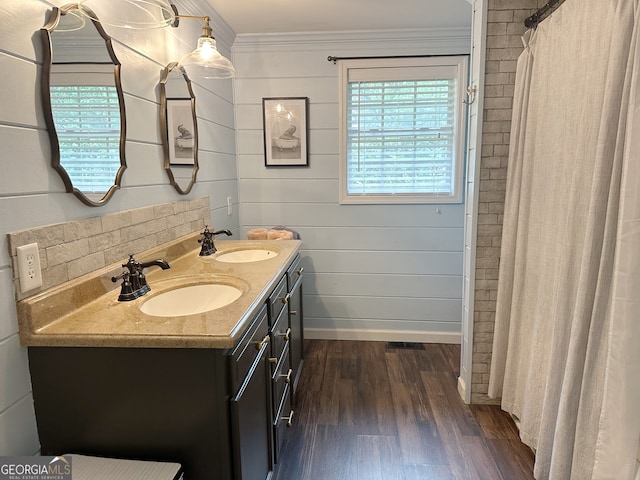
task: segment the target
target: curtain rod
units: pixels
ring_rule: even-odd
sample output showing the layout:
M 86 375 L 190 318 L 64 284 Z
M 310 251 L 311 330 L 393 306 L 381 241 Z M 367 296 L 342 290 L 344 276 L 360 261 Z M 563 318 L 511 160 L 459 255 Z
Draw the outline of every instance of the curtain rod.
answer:
M 369 56 L 371 57 L 361 56 L 345 57 L 327 56 L 327 61 L 335 63 L 340 60 L 353 60 L 376 59 L 385 59 L 408 58 L 421 58 L 440 57 L 463 56 L 467 54 L 459 55 L 460 54 L 451 55 L 428 55 L 424 54 L 422 55 L 402 55 L 380 56 Z
M 532 15 L 524 20 L 524 25 L 528 28 L 536 28 L 540 22 L 546 18 L 558 8 L 565 0 L 549 0 L 546 4 L 539 9 Z

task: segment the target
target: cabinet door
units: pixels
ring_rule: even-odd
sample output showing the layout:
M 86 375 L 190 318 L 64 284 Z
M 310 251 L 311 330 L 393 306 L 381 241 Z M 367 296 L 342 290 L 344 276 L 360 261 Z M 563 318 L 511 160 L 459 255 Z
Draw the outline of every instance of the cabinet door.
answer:
M 290 357 L 291 369 L 293 370 L 292 377 L 292 400 L 295 404 L 295 393 L 302 369 L 304 354 L 304 334 L 303 330 L 304 326 L 303 317 L 302 290 L 302 281 L 300 278 L 295 284 L 290 292 L 290 298 L 288 304 L 289 308 L 290 342 Z
M 231 400 L 231 405 L 234 451 L 234 479 L 239 480 L 264 480 L 270 476 L 271 466 L 271 434 L 270 381 L 271 377 L 267 361 L 267 353 L 269 349 L 268 341 L 257 343 L 258 351 L 253 364 L 238 392 Z

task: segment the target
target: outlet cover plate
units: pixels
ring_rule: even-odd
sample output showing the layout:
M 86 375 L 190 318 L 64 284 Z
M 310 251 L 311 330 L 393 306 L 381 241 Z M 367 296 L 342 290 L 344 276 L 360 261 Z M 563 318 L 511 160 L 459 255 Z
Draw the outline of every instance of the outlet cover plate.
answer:
M 24 293 L 42 286 L 42 275 L 37 242 L 26 245 L 17 247 L 17 258 L 21 292 Z

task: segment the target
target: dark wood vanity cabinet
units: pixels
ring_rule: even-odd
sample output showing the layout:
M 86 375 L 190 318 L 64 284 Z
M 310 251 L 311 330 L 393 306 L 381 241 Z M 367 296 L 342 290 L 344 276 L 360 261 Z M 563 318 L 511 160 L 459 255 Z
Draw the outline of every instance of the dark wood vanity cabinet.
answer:
M 267 479 L 272 469 L 270 427 L 270 371 L 267 364 L 271 340 L 269 333 L 266 308 L 264 306 L 252 326 L 229 357 L 230 369 L 234 372 L 232 386 L 233 396 L 230 401 L 234 466 L 234 479 Z
M 291 425 L 291 418 L 290 383 L 291 375 L 289 354 L 290 344 L 290 332 L 287 309 L 288 296 L 286 276 L 283 276 L 268 301 L 269 309 L 271 344 L 271 354 L 269 361 L 271 368 L 271 382 L 272 388 L 271 409 L 272 460 L 274 464 L 278 462 L 281 447 L 287 425 Z
M 304 360 L 304 320 L 302 296 L 303 295 L 302 282 L 303 268 L 301 264 L 301 258 L 298 254 L 291 264 L 287 271 L 287 283 L 289 299 L 288 306 L 289 326 L 291 330 L 290 335 L 290 362 L 292 371 L 291 380 L 291 389 L 292 401 L 295 405 L 295 396 Z
M 271 401 L 272 417 L 272 460 L 274 464 L 278 462 L 283 441 L 286 434 L 286 429 L 292 426 L 294 415 L 294 394 L 302 367 L 303 357 L 302 275 L 299 254 L 293 261 L 268 300 L 271 343 L 271 356 L 269 360 L 271 367 L 271 387 L 272 397 Z
M 232 349 L 178 348 L 28 347 L 37 423 L 43 456 L 73 453 L 110 457 L 177 462 L 183 465 L 185 480 L 264 480 L 270 477 L 275 463 L 279 460 L 282 440 L 292 417 L 291 400 L 302 364 L 302 324 L 301 281 L 290 283 L 298 274 L 290 268 Z M 300 262 L 297 256 L 292 265 Z

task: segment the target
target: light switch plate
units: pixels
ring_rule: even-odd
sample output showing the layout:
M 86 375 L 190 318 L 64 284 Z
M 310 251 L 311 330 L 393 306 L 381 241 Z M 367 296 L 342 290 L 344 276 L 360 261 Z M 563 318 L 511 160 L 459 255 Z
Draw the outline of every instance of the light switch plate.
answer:
M 43 282 L 37 242 L 26 245 L 17 247 L 17 255 L 18 267 L 21 291 L 23 293 L 42 286 Z

